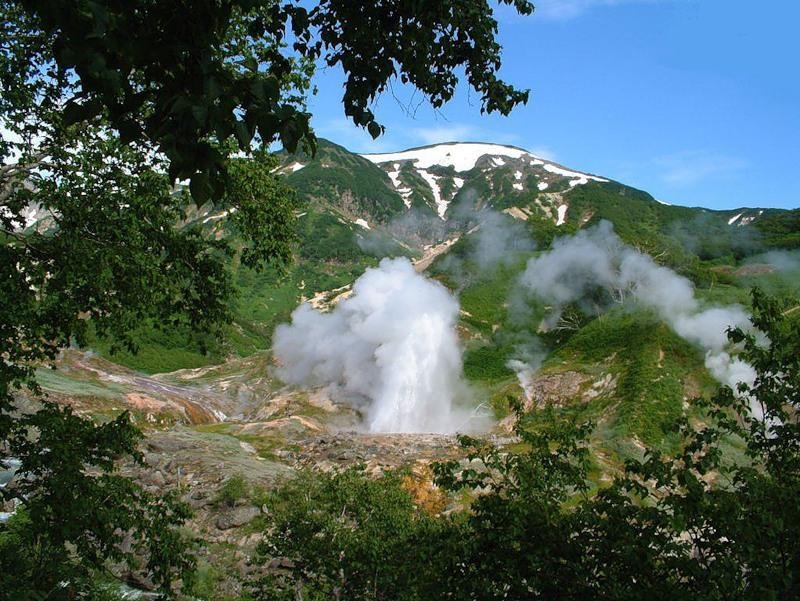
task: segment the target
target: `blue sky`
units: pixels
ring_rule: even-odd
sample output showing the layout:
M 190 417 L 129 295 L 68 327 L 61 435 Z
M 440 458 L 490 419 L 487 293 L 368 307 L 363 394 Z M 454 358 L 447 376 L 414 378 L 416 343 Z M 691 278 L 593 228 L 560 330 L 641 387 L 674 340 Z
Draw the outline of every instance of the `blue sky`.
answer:
M 533 17 L 521 17 L 508 9 L 497 10 L 503 54 L 503 78 L 519 87 L 532 89 L 530 101 L 507 117 L 481 115 L 478 98 L 463 87 L 453 101 L 437 112 L 420 101 L 420 97 L 396 83 L 393 96 L 386 93 L 373 108 L 388 130 L 377 142 L 345 120 L 341 106 L 341 76 L 332 70 L 318 75 L 319 92 L 310 105 L 317 134 L 358 152 L 381 152 L 446 141 L 482 141 L 517 145 L 573 168 L 603 175 L 647 191 L 666 203 L 722 209 L 750 206 L 800 208 L 800 33 L 800 4 L 793 0 L 766 0 L 760 3 L 730 0 L 539 0 Z

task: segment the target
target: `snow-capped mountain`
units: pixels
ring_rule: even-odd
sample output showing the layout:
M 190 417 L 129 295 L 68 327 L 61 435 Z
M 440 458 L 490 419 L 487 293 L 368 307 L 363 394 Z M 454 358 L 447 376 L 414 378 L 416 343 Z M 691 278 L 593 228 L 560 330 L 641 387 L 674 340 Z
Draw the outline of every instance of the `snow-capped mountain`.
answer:
M 536 180 L 536 190 L 541 191 L 547 190 L 553 182 L 567 177 L 570 188 L 590 181 L 607 182 L 604 178 L 568 169 L 540 158 L 522 149 L 510 146 L 481 143 L 446 143 L 412 149 L 396 153 L 370 154 L 361 155 L 385 170 L 397 192 L 403 197 L 405 203 L 409 207 L 412 189 L 404 179 L 408 179 L 410 169 L 430 186 L 439 218 L 444 219 L 449 205 L 457 192 L 463 188 L 466 179 L 484 173 L 504 168 L 511 172 L 513 178 L 512 189 L 524 192 L 532 175 Z M 443 192 L 444 179 L 453 183 L 450 189 L 456 192 L 450 196 Z M 457 174 L 450 175 L 449 167 Z
M 287 156 L 280 170 L 305 198 L 319 202 L 333 202 L 346 220 L 367 227 L 388 222 L 408 211 L 445 221 L 464 216 L 465 212 L 491 207 L 519 219 L 541 218 L 559 226 L 567 222 L 570 205 L 569 192 L 587 184 L 610 184 L 609 179 L 563 166 L 517 147 L 486 143 L 455 142 L 439 144 L 390 153 L 356 155 L 328 141 L 321 140 L 316 157 Z

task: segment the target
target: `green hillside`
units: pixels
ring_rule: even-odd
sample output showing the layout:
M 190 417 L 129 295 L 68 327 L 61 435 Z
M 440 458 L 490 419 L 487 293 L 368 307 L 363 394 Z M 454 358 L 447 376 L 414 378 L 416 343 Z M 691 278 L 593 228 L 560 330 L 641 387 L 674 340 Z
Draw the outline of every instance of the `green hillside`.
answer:
M 641 280 L 614 285 L 596 279 L 598 246 L 577 246 L 576 269 L 529 283 L 529 269 L 573 242 L 598 237 L 629 254 L 609 252 L 611 272 L 632 256 L 658 275 L 650 295 L 669 297 L 667 284 L 691 282 L 688 315 L 729 305 L 750 306 L 753 286 L 792 302 L 782 315 L 800 320 L 800 256 L 797 249 L 800 212 L 751 208 L 725 212 L 665 205 L 639 190 L 511 151 L 504 156 L 479 156 L 468 170 L 435 164 L 413 152 L 409 157 L 378 164 L 322 140 L 316 157 L 282 155 L 274 176 L 295 187 L 292 260 L 258 270 L 244 264 L 240 217 L 220 206 L 185 206 L 179 227 L 195 228 L 205 236 L 230 243 L 226 269 L 236 293 L 230 305 L 231 320 L 218 332 L 199 335 L 183 325 L 143 322 L 134 334 L 139 352 L 113 351 L 114 341 L 89 336 L 89 352 L 66 349 L 52 371 L 41 365 L 36 376 L 48 398 L 104 423 L 126 411 L 146 436 L 141 445 L 147 464 L 125 468 L 151 490 L 173 490 L 196 511 L 187 530 L 202 541 L 198 564 L 199 599 L 241 599 L 241 581 L 263 578 L 258 564 L 283 515 L 297 524 L 282 541 L 297 545 L 298 558 L 330 545 L 330 537 L 307 528 L 309 518 L 357 548 L 350 519 L 354 507 L 380 524 L 360 542 L 381 549 L 389 530 L 398 526 L 404 557 L 423 540 L 434 550 L 443 547 L 439 529 L 453 527 L 449 543 L 474 540 L 484 498 L 499 512 L 488 524 L 486 548 L 497 549 L 495 534 L 506 523 L 507 490 L 494 477 L 505 473 L 525 485 L 517 516 L 575 516 L 618 486 L 652 481 L 653 475 L 628 481 L 630 465 L 662 470 L 658 453 L 678 454 L 679 478 L 696 478 L 685 454 L 686 432 L 711 421 L 706 401 L 720 389 L 704 346 L 677 328 L 669 309 L 636 294 Z M 371 399 L 358 389 L 351 398 L 342 381 L 290 384 L 280 379 L 307 359 L 271 351 L 285 332 L 298 347 L 329 348 L 328 363 L 346 362 L 353 340 L 336 338 L 324 329 L 275 331 L 304 300 L 331 312 L 364 272 L 385 257 L 408 256 L 424 276 L 443 285 L 458 302 L 455 328 L 463 373 L 453 400 L 459 429 L 475 423 L 487 439 L 459 439 L 453 434 L 366 432 Z M 388 374 L 424 381 L 419 372 L 403 369 L 420 358 L 392 364 L 404 351 L 383 344 L 383 330 L 402 329 L 402 305 L 369 327 L 381 345 L 354 349 L 370 360 L 346 367 L 366 382 L 389 362 Z M 665 502 L 667 558 L 686 526 L 673 520 L 675 505 L 656 487 L 628 510 L 647 512 Z M 748 466 L 747 442 L 733 430 L 723 433 L 715 447 L 726 464 Z M 282 579 L 292 562 L 270 551 L 264 574 Z M 398 299 L 428 316 L 418 287 Z M 381 308 L 339 320 L 362 328 Z M 546 496 L 553 507 L 543 512 L 529 500 Z M 579 291 L 562 299 L 548 292 L 561 286 Z M 485 479 L 469 456 L 488 459 Z M 501 572 L 508 553 L 503 546 L 496 569 Z M 509 538 L 518 549 L 531 538 Z M 338 575 L 341 554 L 329 558 Z M 685 501 L 683 480 L 674 499 Z M 482 567 L 483 551 L 469 563 Z M 688 424 L 682 435 L 675 424 Z
M 405 208 L 401 197 L 392 190 L 388 176 L 380 169 L 370 162 L 329 141 L 320 139 L 316 154 L 313 158 L 301 154 L 286 158 L 284 164 L 302 164 L 303 168 L 287 173 L 286 178 L 287 182 L 298 191 L 300 198 L 310 203 L 317 203 L 328 210 L 352 216 L 364 217 L 382 224 L 401 213 Z
M 488 397 L 499 418 L 509 410 L 505 397 L 525 397 L 509 361 L 533 350 L 542 363 L 538 376 L 543 390 L 556 390 L 528 403 L 555 403 L 567 412 L 600 421 L 610 455 L 619 437 L 634 438 L 653 445 L 665 440 L 664 425 L 682 412 L 688 400 L 713 386 L 700 351 L 685 342 L 648 310 L 625 306 L 597 315 L 569 306 L 561 326 L 543 331 L 540 327 L 550 308 L 521 295 L 517 281 L 529 258 L 543 254 L 557 238 L 610 220 L 621 240 L 694 282 L 697 299 L 710 304 L 748 303 L 749 288 L 756 285 L 782 295 L 800 294 L 800 279 L 762 261 L 764 251 L 796 248 L 798 211 L 752 209 L 720 212 L 661 204 L 646 193 L 616 182 L 590 181 L 578 185 L 532 161 L 480 159 L 471 170 L 459 174 L 450 166 L 429 167 L 439 186 L 439 193 L 452 202 L 443 221 L 433 212 L 431 187 L 410 160 L 380 166 L 323 139 L 315 157 L 283 155 L 279 174 L 298 191 L 297 244 L 294 261 L 284 269 L 271 268 L 258 272 L 233 260 L 230 266 L 237 292 L 232 321 L 217 337 L 191 335 L 186 331 L 143 324 L 138 334 L 139 354 L 110 353 L 111 343 L 94 340 L 91 346 L 117 363 L 153 374 L 208 365 L 269 350 L 274 326 L 286 322 L 300 301 L 344 289 L 384 255 L 422 256 L 424 243 L 460 238 L 433 261 L 427 272 L 457 294 L 461 307 L 459 333 L 464 349 L 464 373 L 468 380 Z M 479 259 L 486 210 L 498 215 L 493 236 L 506 244 L 500 260 L 487 267 Z M 231 235 L 210 206 L 190 211 L 190 222 L 202 224 L 213 235 Z M 397 170 L 401 189 L 410 191 L 410 212 L 384 167 Z M 564 223 L 557 223 L 556 209 L 563 204 Z M 361 218 L 370 229 L 356 223 Z

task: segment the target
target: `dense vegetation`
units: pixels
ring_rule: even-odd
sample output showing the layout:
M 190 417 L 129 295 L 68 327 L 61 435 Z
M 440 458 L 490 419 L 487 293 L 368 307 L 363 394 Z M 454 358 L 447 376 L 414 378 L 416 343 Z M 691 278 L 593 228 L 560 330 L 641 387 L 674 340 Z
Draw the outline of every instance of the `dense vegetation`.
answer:
M 299 153 L 291 159 L 303 161 L 305 166 L 301 169 L 289 174 L 287 178 L 288 183 L 300 191 L 302 196 L 309 201 L 317 201 L 330 210 L 350 215 L 369 215 L 379 222 L 386 222 L 403 212 L 404 206 L 401 198 L 389 185 L 388 176 L 371 162 L 342 148 L 326 140 L 319 140 L 315 155 L 311 158 Z
M 187 579 L 192 560 L 178 527 L 186 518 L 185 506 L 146 496 L 140 486 L 116 473 L 120 457 L 137 458 L 138 433 L 126 414 L 100 426 L 48 402 L 31 412 L 20 411 L 18 391 L 24 387 L 37 394 L 36 367 L 53 361 L 65 347 L 109 338 L 111 347 L 135 351 L 142 339 L 162 345 L 189 339 L 188 363 L 209 345 L 218 357 L 223 351 L 205 336 L 230 320 L 238 265 L 251 269 L 287 262 L 295 236 L 293 196 L 271 173 L 273 164 L 255 150 L 280 140 L 286 148 L 315 147 L 305 102 L 314 60 L 343 68 L 347 78 L 342 102 L 345 114 L 376 137 L 383 131 L 368 105 L 396 76 L 416 87 L 437 107 L 452 97 L 461 72 L 480 96 L 483 110 L 506 114 L 528 96 L 498 78 L 500 48 L 490 4 L 480 0 L 442 11 L 438 4 L 378 2 L 369 5 L 321 2 L 308 6 L 289 1 L 151 2 L 2 0 L 0 9 L 0 298 L 5 306 L 0 319 L 0 458 L 18 457 L 21 491 L 3 490 L 3 496 L 22 500 L 23 508 L 9 526 L 0 526 L 0 596 L 16 599 L 70 599 L 96 596 L 93 577 L 111 561 L 139 562 L 166 595 L 175 594 L 175 578 Z M 228 235 L 212 235 L 188 214 L 209 201 L 227 216 Z M 47 216 L 48 223 L 26 232 L 30 210 Z M 527 0 L 502 0 L 524 15 L 533 11 Z M 152 370 L 171 366 L 152 352 L 146 363 Z M 252 347 L 252 332 L 243 332 L 237 344 Z M 188 190 L 175 192 L 177 179 L 190 179 Z M 310 270 L 311 277 L 332 276 L 323 270 Z
M 622 473 L 598 490 L 590 489 L 588 476 L 592 460 L 587 444 L 593 426 L 571 419 L 552 408 L 527 416 L 517 427 L 522 450 L 508 451 L 477 439 L 462 438 L 470 461 L 435 465 L 436 481 L 445 493 L 470 492 L 453 509 L 442 513 L 444 501 L 419 494 L 420 487 L 401 473 L 371 479 L 356 470 L 332 474 L 309 474 L 296 480 L 269 499 L 270 515 L 261 561 L 282 556 L 281 569 L 251 583 L 254 599 L 611 599 L 793 599 L 800 591 L 798 527 L 800 471 L 798 412 L 800 321 L 787 316 L 785 306 L 754 292 L 753 324 L 768 340 L 735 329 L 730 340 L 744 345 L 743 357 L 755 366 L 759 375 L 752 389 L 721 388 L 703 404 L 703 421 L 691 421 L 679 413 L 670 417 L 679 439 L 675 453 L 667 455 L 650 448 L 638 459 L 628 460 Z M 721 447 L 731 436 L 744 442 L 746 459 L 733 462 Z

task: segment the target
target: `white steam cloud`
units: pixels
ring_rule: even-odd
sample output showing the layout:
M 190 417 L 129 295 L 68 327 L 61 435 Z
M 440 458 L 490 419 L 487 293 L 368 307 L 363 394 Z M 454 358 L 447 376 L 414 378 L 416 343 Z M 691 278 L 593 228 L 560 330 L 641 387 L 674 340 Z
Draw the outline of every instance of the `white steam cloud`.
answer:
M 521 252 L 531 253 L 535 248 L 535 244 L 522 223 L 509 216 L 489 208 L 468 212 L 463 209 L 456 210 L 456 219 L 461 220 L 461 227 L 467 233 L 462 239 L 466 246 L 457 253 L 449 253 L 443 256 L 437 265 L 438 269 L 447 273 L 459 284 L 464 285 L 482 274 L 490 273 L 498 267 L 507 265 L 516 260 Z
M 800 270 L 800 250 L 786 251 L 773 250 L 762 254 L 751 257 L 747 262 L 749 264 L 766 264 L 771 266 L 779 272 L 787 274 L 796 275 Z
M 740 381 L 752 386 L 756 374 L 751 366 L 729 355 L 726 331 L 729 327 L 749 327 L 748 314 L 739 306 L 715 307 L 703 310 L 695 296 L 691 282 L 668 268 L 655 263 L 651 257 L 623 243 L 615 233 L 611 224 L 604 221 L 597 226 L 554 241 L 551 251 L 529 261 L 520 281 L 525 288 L 545 302 L 554 305 L 548 324 L 552 326 L 558 320 L 566 304 L 579 303 L 584 310 L 602 309 L 597 298 L 587 301 L 597 289 L 603 289 L 617 302 L 632 298 L 656 311 L 678 335 L 704 350 L 706 354 L 705 365 L 717 380 L 734 388 Z
M 328 313 L 320 313 L 304 303 L 293 312 L 291 325 L 281 325 L 275 330 L 273 351 L 280 364 L 278 375 L 289 384 L 327 385 L 338 398 L 358 406 L 363 412 L 368 430 L 375 432 L 431 432 L 448 433 L 464 428 L 467 417 L 455 408 L 454 402 L 467 391 L 462 379 L 462 356 L 455 329 L 459 311 L 459 303 L 443 286 L 417 273 L 407 258 L 383 259 L 378 268 L 369 269 L 354 283 L 352 295 Z

